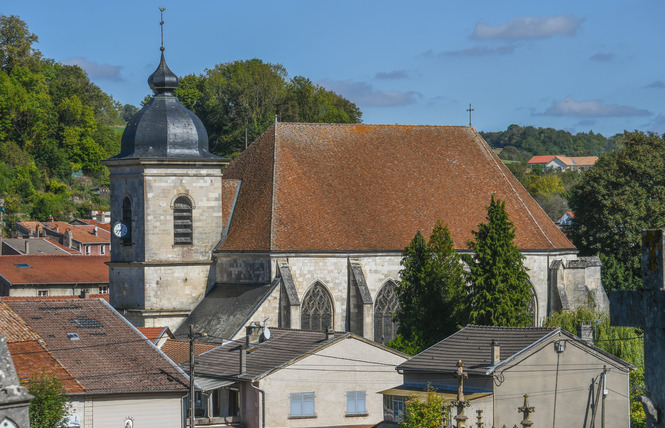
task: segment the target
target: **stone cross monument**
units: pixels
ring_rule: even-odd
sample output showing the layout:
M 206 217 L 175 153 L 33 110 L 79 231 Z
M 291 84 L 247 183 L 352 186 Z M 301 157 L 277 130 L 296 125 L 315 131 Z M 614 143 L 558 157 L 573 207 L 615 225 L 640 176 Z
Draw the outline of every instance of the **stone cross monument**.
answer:
M 465 399 L 463 391 L 463 383 L 464 379 L 468 377 L 468 374 L 464 373 L 463 368 L 463 362 L 464 361 L 460 360 L 456 363 L 458 368 L 456 374 L 453 376 L 457 377 L 458 382 L 458 386 L 457 399 L 452 401 L 451 404 L 457 408 L 457 415 L 454 419 L 456 420 L 457 424 L 457 428 L 462 428 L 466 427 L 466 420 L 468 419 L 464 411 L 465 407 L 469 407 L 470 403 Z
M 665 333 L 665 254 L 663 250 L 665 242 L 665 230 L 644 230 L 642 234 L 642 268 L 643 288 L 635 291 L 615 291 L 610 294 L 610 317 L 611 325 L 620 326 L 632 326 L 644 329 L 645 379 L 645 396 L 640 397 L 645 409 L 648 427 L 665 427 L 664 415 L 665 405 Z

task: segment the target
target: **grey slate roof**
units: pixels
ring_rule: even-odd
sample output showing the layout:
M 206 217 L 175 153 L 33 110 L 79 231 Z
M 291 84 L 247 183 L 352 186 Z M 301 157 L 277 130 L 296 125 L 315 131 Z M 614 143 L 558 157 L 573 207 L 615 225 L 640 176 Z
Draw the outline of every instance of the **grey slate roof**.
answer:
M 336 332 L 334 338 L 326 341 L 326 333 L 321 331 L 298 330 L 275 328 L 270 328 L 271 335 L 270 339 L 250 346 L 249 350 L 246 355 L 246 374 L 240 374 L 240 352 L 245 340 L 232 341 L 196 357 L 195 376 L 207 376 L 217 378 L 244 380 L 255 380 L 284 365 L 327 344 L 352 336 L 352 333 Z M 185 371 L 189 370 L 188 362 L 181 365 Z
M 504 361 L 509 358 L 549 335 L 559 332 L 560 328 L 521 328 L 481 326 L 469 325 L 463 329 L 432 346 L 414 357 L 398 366 L 398 370 L 407 370 L 434 372 L 448 371 L 453 372 L 457 369 L 456 365 L 458 360 L 464 360 L 464 370 L 469 373 L 485 374 L 487 370 L 491 365 L 491 341 L 496 339 L 500 347 L 500 360 Z
M 254 311 L 270 293 L 278 283 L 271 285 L 239 285 L 218 284 L 210 291 L 174 333 L 175 337 L 179 339 L 187 339 L 190 324 L 195 326 L 197 332 L 205 332 L 208 336 L 205 341 L 219 343 L 234 336 L 248 321 Z

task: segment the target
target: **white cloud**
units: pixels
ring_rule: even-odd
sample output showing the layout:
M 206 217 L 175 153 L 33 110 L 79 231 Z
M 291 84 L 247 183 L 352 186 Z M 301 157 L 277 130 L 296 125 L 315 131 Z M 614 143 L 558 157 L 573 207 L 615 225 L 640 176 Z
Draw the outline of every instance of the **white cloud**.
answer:
M 409 77 L 408 71 L 404 70 L 395 70 L 397 71 L 383 72 L 377 72 L 375 76 L 376 79 L 388 79 L 386 80 L 395 79 L 404 79 Z
M 563 15 L 540 18 L 538 17 L 516 17 L 503 24 L 493 26 L 482 23 L 477 23 L 471 38 L 480 39 L 531 39 L 546 38 L 558 35 L 574 36 L 581 25 L 584 19 L 579 19 L 572 15 Z
M 359 105 L 370 106 L 402 106 L 416 103 L 422 95 L 416 92 L 410 91 L 405 92 L 399 91 L 384 91 L 375 89 L 369 84 L 365 82 L 358 82 L 349 80 L 339 81 L 324 79 L 317 83 L 326 89 L 342 95 L 351 101 Z
M 120 74 L 122 67 L 120 66 L 114 66 L 107 64 L 100 64 L 86 60 L 85 58 L 79 57 L 73 57 L 62 61 L 63 64 L 68 65 L 77 65 L 86 71 L 91 80 L 98 79 L 102 79 L 116 81 L 122 80 Z
M 603 104 L 600 100 L 574 101 L 571 97 L 567 97 L 562 100 L 555 103 L 544 112 L 543 115 L 556 116 L 579 117 L 589 118 L 592 117 L 619 117 L 648 116 L 652 114 L 649 111 L 626 106 L 611 104 Z

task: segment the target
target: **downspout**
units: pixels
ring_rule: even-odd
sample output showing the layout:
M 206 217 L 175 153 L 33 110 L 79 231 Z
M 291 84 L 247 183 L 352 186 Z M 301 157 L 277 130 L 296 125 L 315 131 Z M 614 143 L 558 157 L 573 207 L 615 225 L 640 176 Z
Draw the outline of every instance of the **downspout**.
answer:
M 249 384 L 254 389 L 258 390 L 261 395 L 262 415 L 262 428 L 266 428 L 265 417 L 265 391 L 261 389 L 256 386 L 250 381 Z

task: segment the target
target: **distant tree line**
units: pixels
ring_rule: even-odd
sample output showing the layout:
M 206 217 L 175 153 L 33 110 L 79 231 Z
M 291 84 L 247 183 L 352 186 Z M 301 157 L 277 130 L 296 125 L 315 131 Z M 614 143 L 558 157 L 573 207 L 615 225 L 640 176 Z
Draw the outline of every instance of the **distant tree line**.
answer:
M 621 146 L 622 134 L 607 138 L 600 134 L 591 132 L 573 134 L 567 131 L 528 126 L 524 127 L 512 124 L 505 131 L 491 132 L 480 132 L 481 136 L 487 141 L 490 146 L 500 150 L 499 157 L 504 160 L 526 162 L 535 155 L 597 156 L 616 149 Z

